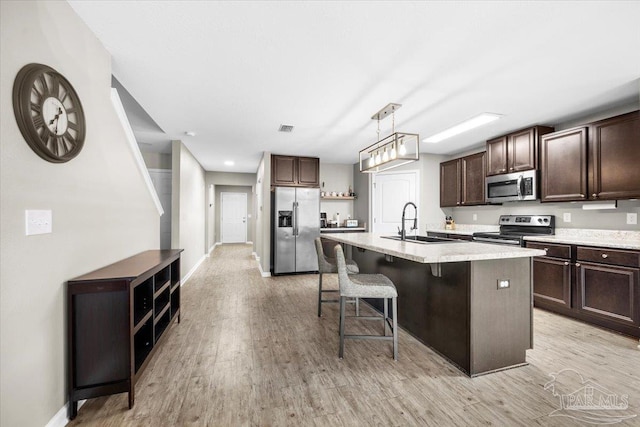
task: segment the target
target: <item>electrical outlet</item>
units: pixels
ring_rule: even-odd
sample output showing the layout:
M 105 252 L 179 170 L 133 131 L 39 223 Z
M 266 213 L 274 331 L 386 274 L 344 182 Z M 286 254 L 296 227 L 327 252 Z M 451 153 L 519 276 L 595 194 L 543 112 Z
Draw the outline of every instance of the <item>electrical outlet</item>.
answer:
M 497 282 L 497 288 L 500 289 L 505 289 L 510 287 L 510 280 L 508 279 L 499 279 Z
M 626 223 L 630 225 L 636 225 L 637 223 L 637 214 L 635 213 L 627 213 L 627 216 Z
M 563 221 L 567 223 L 570 223 L 571 221 L 571 213 L 563 213 Z
M 32 235 L 45 234 L 52 233 L 52 210 L 25 210 L 25 216 L 26 228 L 25 233 L 27 236 Z
M 477 214 L 474 213 L 472 219 L 474 220 L 472 221 L 477 221 Z

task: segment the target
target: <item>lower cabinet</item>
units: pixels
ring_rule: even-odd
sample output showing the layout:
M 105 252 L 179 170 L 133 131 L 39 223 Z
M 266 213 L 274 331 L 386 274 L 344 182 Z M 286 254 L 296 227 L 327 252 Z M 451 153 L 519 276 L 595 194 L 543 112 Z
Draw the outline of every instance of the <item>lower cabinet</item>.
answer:
M 533 258 L 533 274 L 534 306 L 552 311 L 633 336 L 640 337 L 640 251 L 633 251 L 594 247 L 527 242 L 526 247 L 546 250 L 547 256 Z

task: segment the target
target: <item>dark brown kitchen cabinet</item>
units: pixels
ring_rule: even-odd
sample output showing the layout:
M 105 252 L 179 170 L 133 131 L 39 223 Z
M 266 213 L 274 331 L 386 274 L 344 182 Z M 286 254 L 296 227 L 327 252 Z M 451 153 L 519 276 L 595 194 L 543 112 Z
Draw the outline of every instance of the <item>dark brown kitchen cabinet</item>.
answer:
M 589 186 L 589 198 L 594 200 L 609 199 L 627 199 L 640 197 L 640 148 L 640 110 L 593 123 L 589 125 L 589 164 L 588 168 Z
M 128 392 L 129 409 L 134 406 L 134 386 L 163 339 L 167 336 L 166 331 L 174 320 L 180 321 L 180 250 L 149 250 L 68 281 L 67 285 L 68 365 L 69 415 L 72 420 L 77 414 L 78 401 L 117 393 Z
M 285 186 L 308 187 L 319 188 L 319 159 L 310 157 L 298 157 L 292 156 L 272 155 L 271 160 L 271 167 L 272 171 L 271 182 L 271 186 Z
M 461 195 L 460 188 L 460 178 L 461 168 L 460 159 L 455 159 L 440 164 L 440 207 L 452 207 L 459 206 L 461 201 L 460 199 Z
M 485 151 L 460 158 L 451 160 L 440 164 L 440 206 L 443 207 L 467 206 L 485 204 L 484 181 L 485 170 L 486 166 L 485 161 Z
M 554 131 L 552 127 L 539 126 L 535 126 L 530 128 L 525 129 L 487 141 L 487 161 L 488 165 L 486 175 L 488 176 L 529 170 L 538 168 L 538 143 L 540 136 Z
M 596 248 L 579 246 L 576 263 L 576 280 L 578 295 L 578 310 L 587 316 L 633 327 L 640 327 L 640 283 L 638 279 L 640 275 L 640 252 L 603 248 Z
M 640 251 L 534 242 L 527 242 L 526 247 L 546 250 L 547 256 L 533 258 L 533 274 L 534 302 L 535 306 L 575 318 L 636 337 L 640 337 Z
M 541 181 L 541 202 L 573 201 L 586 200 L 587 196 L 587 127 L 580 127 L 563 131 L 547 134 L 541 138 L 540 157 Z
M 546 308 L 557 306 L 562 307 L 571 308 L 572 294 L 572 272 L 573 266 L 571 262 L 571 246 L 555 244 L 527 242 L 526 246 L 535 249 L 541 249 L 546 251 L 547 255 L 542 257 L 535 257 L 533 260 L 533 285 L 534 305 Z

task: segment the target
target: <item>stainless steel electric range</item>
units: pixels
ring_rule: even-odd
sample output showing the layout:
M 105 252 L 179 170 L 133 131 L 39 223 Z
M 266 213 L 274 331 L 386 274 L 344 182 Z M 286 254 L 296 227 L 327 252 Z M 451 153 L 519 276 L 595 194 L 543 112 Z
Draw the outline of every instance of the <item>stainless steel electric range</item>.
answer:
M 552 215 L 501 215 L 499 220 L 500 232 L 477 232 L 473 234 L 473 240 L 482 243 L 500 244 L 520 246 L 524 246 L 524 237 L 536 235 L 553 235 L 555 230 L 555 217 Z

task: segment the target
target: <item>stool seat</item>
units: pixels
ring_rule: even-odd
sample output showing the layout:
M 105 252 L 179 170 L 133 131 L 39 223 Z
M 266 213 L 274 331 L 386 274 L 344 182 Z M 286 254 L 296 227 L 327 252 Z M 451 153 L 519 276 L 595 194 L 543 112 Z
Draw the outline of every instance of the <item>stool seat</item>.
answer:
M 389 278 L 381 274 L 358 274 L 350 277 L 351 283 L 346 284 L 341 291 L 341 296 L 349 297 L 370 298 L 393 298 L 398 296 L 395 286 Z

